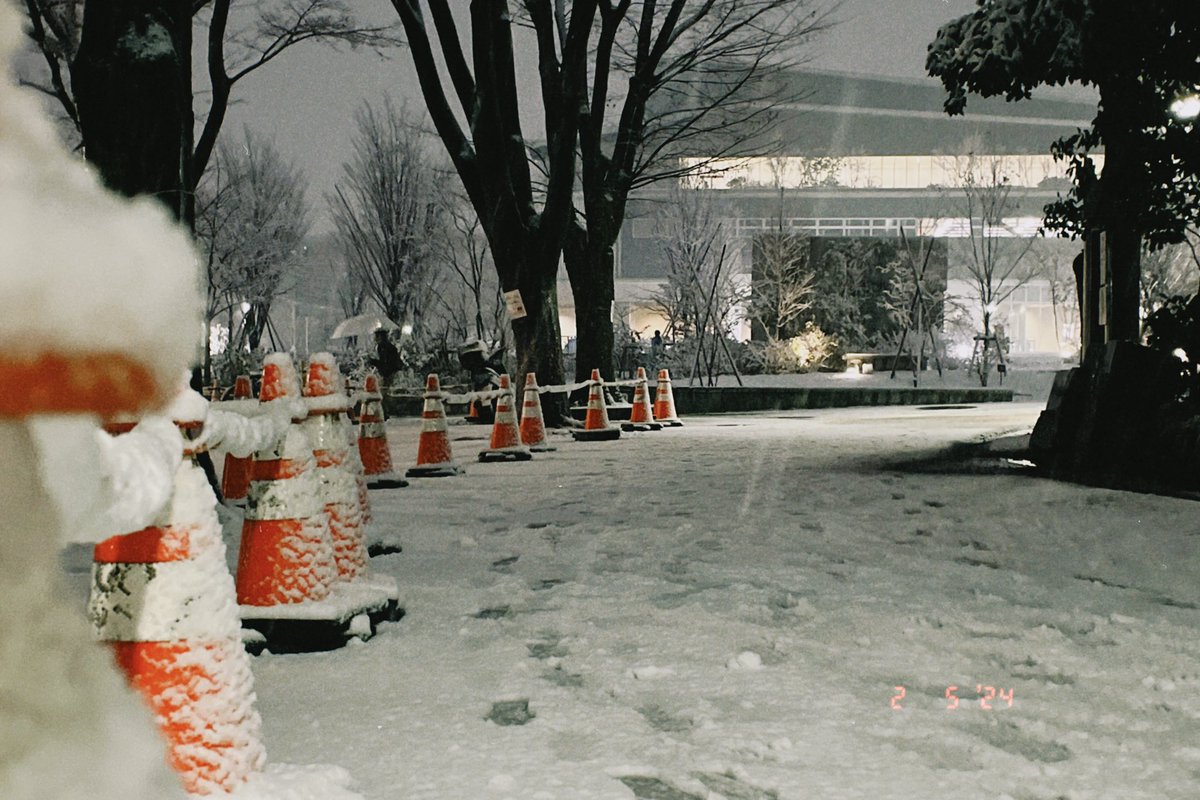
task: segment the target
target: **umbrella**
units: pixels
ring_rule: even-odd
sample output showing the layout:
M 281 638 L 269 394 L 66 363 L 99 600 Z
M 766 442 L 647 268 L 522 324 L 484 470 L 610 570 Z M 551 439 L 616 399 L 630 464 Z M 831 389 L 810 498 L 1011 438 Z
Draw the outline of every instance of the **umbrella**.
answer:
M 337 339 L 355 337 L 364 337 L 368 336 L 378 329 L 394 329 L 399 327 L 394 322 L 378 314 L 360 314 L 344 320 L 338 324 L 331 335 L 330 339 Z

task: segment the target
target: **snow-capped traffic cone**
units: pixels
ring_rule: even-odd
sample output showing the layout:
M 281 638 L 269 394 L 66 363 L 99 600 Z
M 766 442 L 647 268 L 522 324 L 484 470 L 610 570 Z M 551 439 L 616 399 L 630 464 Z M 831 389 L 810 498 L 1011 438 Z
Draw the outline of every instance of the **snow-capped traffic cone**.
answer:
M 532 456 L 529 448 L 522 444 L 515 411 L 515 399 L 508 374 L 502 374 L 500 378 L 500 390 L 505 393 L 498 398 L 489 448 L 479 452 L 478 459 L 483 462 L 529 460 Z
M 643 367 L 637 367 L 636 382 L 629 421 L 621 423 L 622 430 L 629 431 L 653 431 L 662 429 L 662 423 L 655 421 L 649 398 L 646 372 Z
M 243 606 L 267 607 L 325 599 L 337 575 L 328 521 L 320 495 L 312 444 L 308 436 L 298 424 L 291 424 L 279 442 L 254 454 L 236 578 L 237 600 Z M 264 402 L 300 400 L 300 390 L 293 364 L 285 353 L 266 356 L 259 401 Z
M 224 499 L 237 505 L 243 505 L 246 499 L 250 478 L 251 457 L 238 457 L 227 452 L 222 473 L 221 493 Z M 234 400 L 248 400 L 253 399 L 252 385 L 249 375 L 240 375 L 235 379 Z
M 526 375 L 524 393 L 523 406 L 519 429 L 521 442 L 532 452 L 543 452 L 552 451 L 557 448 L 548 444 L 540 401 L 540 396 L 535 373 L 531 372 Z
M 339 580 L 348 581 L 365 572 L 368 555 L 364 537 L 361 498 L 349 454 L 354 445 L 342 423 L 342 416 L 350 410 L 351 402 L 344 390 L 344 383 L 335 359 L 329 352 L 311 355 L 303 393 L 310 413 L 303 426 L 311 441 L 325 509 L 328 516 L 337 571 Z
M 463 470 L 453 459 L 438 376 L 434 374 L 428 375 L 422 417 L 422 427 L 419 437 L 417 463 L 406 472 L 406 477 L 438 477 L 462 474 Z
M 677 427 L 683 424 L 676 413 L 669 373 L 667 369 L 659 369 L 656 388 L 654 408 L 654 420 L 668 427 Z
M 409 484 L 394 473 L 386 432 L 385 417 L 379 385 L 379 378 L 375 373 L 368 373 L 364 382 L 364 398 L 360 415 L 358 447 L 368 486 L 372 488 L 400 488 Z
M 266 762 L 259 734 L 260 718 L 254 707 L 253 677 L 241 637 L 233 580 L 227 568 L 220 524 L 214 511 L 216 500 L 201 469 L 185 459 L 176 472 L 173 499 L 153 527 L 107 539 L 95 546 L 89 614 L 99 639 L 108 643 L 129 683 L 144 697 L 168 743 L 170 762 L 190 794 L 215 794 L 233 791 Z
M 593 441 L 618 439 L 621 433 L 621 429 L 610 424 L 604 399 L 602 378 L 598 369 L 593 369 L 591 375 L 591 384 L 589 392 L 589 397 L 583 430 L 572 430 L 572 436 L 579 441 Z

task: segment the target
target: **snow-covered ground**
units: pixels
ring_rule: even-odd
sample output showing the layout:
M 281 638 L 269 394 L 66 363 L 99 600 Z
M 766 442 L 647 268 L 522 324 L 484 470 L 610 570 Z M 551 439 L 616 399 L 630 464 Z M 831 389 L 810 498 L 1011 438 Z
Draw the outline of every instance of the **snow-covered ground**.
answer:
M 404 553 L 373 559 L 373 567 L 399 579 L 409 615 L 368 642 L 327 654 L 261 656 L 254 663 L 266 744 L 272 761 L 337 764 L 349 770 L 365 798 L 827 798 L 1156 798 L 1192 798 L 1200 777 L 1200 594 L 1200 525 L 1191 502 L 1069 485 L 1025 477 L 911 474 L 885 465 L 947 444 L 1031 427 L 1039 404 L 1004 404 L 948 411 L 878 408 L 691 418 L 685 428 L 585 444 L 558 437 L 559 451 L 516 464 L 471 464 L 487 429 L 452 425 L 456 457 L 469 468 L 466 477 L 417 481 L 407 489 L 371 492 L 377 519 L 403 531 Z M 417 425 L 407 419 L 388 426 L 396 465 L 413 462 Z M 981 709 L 977 685 L 998 690 L 989 710 Z
M 409 615 L 371 640 L 332 653 L 260 656 L 253 663 L 266 748 L 271 763 L 339 765 L 352 775 L 356 791 L 369 800 L 490 798 L 786 800 L 1195 798 L 1200 775 L 1200 524 L 1189 501 L 1075 486 L 1016 475 L 936 475 L 897 468 L 949 444 L 1030 429 L 1041 406 L 1030 402 L 947 410 L 890 407 L 692 417 L 682 429 L 624 436 L 617 442 L 577 443 L 556 434 L 557 451 L 514 464 L 474 464 L 489 430 L 452 424 L 455 455 L 468 468 L 465 477 L 417 480 L 409 488 L 371 492 L 377 522 L 401 531 L 405 552 L 372 560 L 373 569 L 397 578 Z M 389 422 L 394 462 L 402 469 L 415 459 L 418 422 Z

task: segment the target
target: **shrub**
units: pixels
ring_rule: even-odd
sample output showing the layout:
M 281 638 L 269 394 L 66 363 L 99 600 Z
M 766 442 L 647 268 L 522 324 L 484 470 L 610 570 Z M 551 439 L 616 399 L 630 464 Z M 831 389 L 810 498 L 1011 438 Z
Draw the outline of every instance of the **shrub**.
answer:
M 825 333 L 810 320 L 799 335 L 785 339 L 770 339 L 764 342 L 752 342 L 750 348 L 751 358 L 757 362 L 758 371 L 770 374 L 809 372 L 818 369 L 835 355 L 838 345 L 836 338 Z

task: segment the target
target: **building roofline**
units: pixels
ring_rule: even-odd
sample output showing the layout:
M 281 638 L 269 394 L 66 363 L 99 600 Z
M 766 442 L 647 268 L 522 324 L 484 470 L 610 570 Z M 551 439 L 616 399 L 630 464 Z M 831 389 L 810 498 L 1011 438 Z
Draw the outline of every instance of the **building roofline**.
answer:
M 841 115 L 854 114 L 882 117 L 895 117 L 944 120 L 952 118 L 943 111 L 872 106 L 868 107 L 843 104 L 836 104 L 801 102 L 778 103 L 775 107 L 790 110 L 814 112 L 827 112 Z M 961 116 L 965 122 L 984 122 L 996 124 L 1039 126 L 1061 129 L 1066 126 L 1081 128 L 1090 126 L 1091 121 L 1086 119 L 1071 119 L 1063 117 L 1048 117 L 1025 115 L 1008 115 L 984 113 L 971 113 Z

